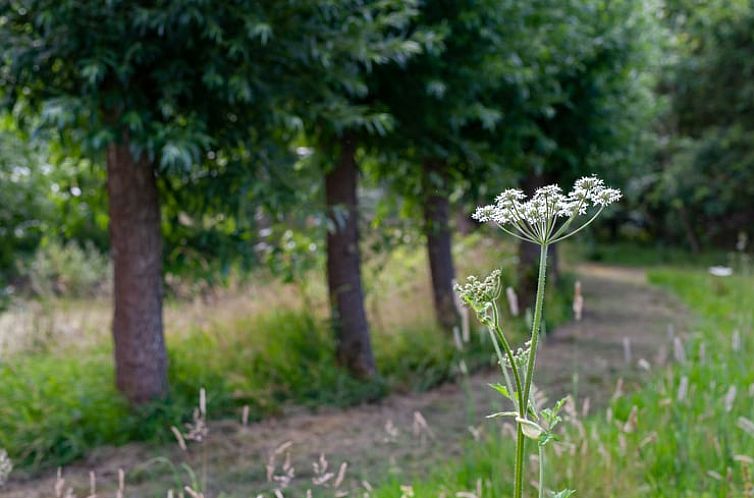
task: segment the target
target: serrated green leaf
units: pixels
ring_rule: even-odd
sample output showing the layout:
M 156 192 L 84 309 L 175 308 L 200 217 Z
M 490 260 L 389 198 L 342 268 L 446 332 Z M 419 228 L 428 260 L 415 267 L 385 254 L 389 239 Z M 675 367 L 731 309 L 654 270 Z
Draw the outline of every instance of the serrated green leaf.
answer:
M 495 383 L 493 384 L 489 384 L 490 387 L 508 399 L 513 399 L 512 396 L 507 387 L 499 383 Z

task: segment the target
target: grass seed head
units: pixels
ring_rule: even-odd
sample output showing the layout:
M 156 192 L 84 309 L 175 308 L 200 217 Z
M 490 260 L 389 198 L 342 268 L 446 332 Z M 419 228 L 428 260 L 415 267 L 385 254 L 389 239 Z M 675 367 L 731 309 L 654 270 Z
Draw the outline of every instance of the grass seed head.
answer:
M 4 485 L 8 478 L 13 468 L 12 462 L 8 456 L 6 450 L 0 448 L 0 488 Z

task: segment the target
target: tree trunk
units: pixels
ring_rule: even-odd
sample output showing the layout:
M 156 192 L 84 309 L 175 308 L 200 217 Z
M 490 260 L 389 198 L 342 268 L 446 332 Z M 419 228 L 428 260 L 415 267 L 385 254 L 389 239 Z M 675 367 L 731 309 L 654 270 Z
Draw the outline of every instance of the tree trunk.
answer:
M 517 271 L 518 283 L 518 296 L 520 308 L 525 309 L 533 306 L 537 288 L 539 255 L 539 246 L 530 242 L 520 241 L 518 247 L 518 267 Z M 530 173 L 522 183 L 523 190 L 531 197 L 536 189 L 552 182 L 553 178 L 542 174 Z M 557 283 L 560 271 L 557 245 L 552 245 L 548 251 L 548 282 Z
M 456 219 L 456 229 L 458 233 L 465 236 L 469 235 L 478 229 L 481 225 L 472 219 L 469 211 L 461 207 L 462 208 L 457 209 L 455 217 Z
M 683 204 L 679 208 L 679 212 L 681 221 L 692 253 L 698 255 L 701 251 L 701 244 L 694 230 L 694 227 L 690 220 L 688 211 Z
M 167 359 L 163 331 L 162 304 L 162 242 L 160 224 L 160 211 L 154 166 L 145 156 L 137 158 L 132 155 L 127 135 L 121 143 L 110 144 L 107 149 L 107 160 L 111 253 L 114 271 L 114 309 L 113 330 L 117 388 L 135 405 L 166 396 L 168 390 L 167 375 Z
M 327 236 L 327 273 L 332 317 L 337 343 L 337 356 L 339 363 L 356 375 L 362 377 L 371 377 L 377 372 L 371 346 L 369 330 L 365 309 L 360 269 L 360 259 L 358 225 L 357 184 L 357 166 L 355 160 L 355 140 L 347 135 L 341 142 L 340 158 L 335 168 L 325 175 L 325 187 L 326 201 L 330 225 Z
M 459 317 L 454 298 L 453 281 L 455 276 L 452 249 L 451 231 L 449 225 L 449 205 L 447 180 L 443 162 L 425 161 L 423 165 L 424 216 L 428 255 L 435 312 L 437 321 L 445 331 L 450 332 L 459 324 Z
M 528 242 L 520 241 L 518 247 L 518 299 L 520 308 L 525 309 L 533 306 L 537 288 L 540 246 L 536 244 Z M 547 266 L 548 283 L 553 284 L 557 283 L 559 275 L 559 259 L 558 244 L 550 246 L 548 252 L 548 268 Z

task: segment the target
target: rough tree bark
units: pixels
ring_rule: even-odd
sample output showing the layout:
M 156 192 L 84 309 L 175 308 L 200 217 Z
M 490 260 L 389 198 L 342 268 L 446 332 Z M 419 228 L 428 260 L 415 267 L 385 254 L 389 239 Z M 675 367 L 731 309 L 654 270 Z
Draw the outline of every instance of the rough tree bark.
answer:
M 450 208 L 446 175 L 443 162 L 426 160 L 423 165 L 424 213 L 424 217 L 428 255 L 435 312 L 438 324 L 447 332 L 452 332 L 454 327 L 459 324 L 459 316 L 454 300 L 453 281 L 455 276 L 452 252 L 452 243 L 449 222 Z
M 362 377 L 372 377 L 376 372 L 364 302 L 364 296 L 361 279 L 358 222 L 357 183 L 358 170 L 355 160 L 356 141 L 350 136 L 346 136 L 341 141 L 340 159 L 336 165 L 325 177 L 325 191 L 328 216 L 331 225 L 327 235 L 327 271 L 331 310 L 337 345 L 337 356 L 339 363 L 356 375 Z
M 167 375 L 167 359 L 163 331 L 162 304 L 162 240 L 160 226 L 160 210 L 154 165 L 144 156 L 134 157 L 129 147 L 128 137 L 126 135 L 121 142 L 110 144 L 107 149 L 107 162 L 110 226 L 110 241 L 114 272 L 114 309 L 113 330 L 117 388 L 135 405 L 166 396 L 168 390 Z

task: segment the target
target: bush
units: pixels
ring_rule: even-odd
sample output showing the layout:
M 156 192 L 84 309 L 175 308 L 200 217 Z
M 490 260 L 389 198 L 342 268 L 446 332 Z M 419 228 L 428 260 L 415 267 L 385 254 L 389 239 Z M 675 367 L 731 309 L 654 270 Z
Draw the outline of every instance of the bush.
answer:
M 58 297 L 62 296 L 71 297 L 91 297 L 109 291 L 111 282 L 111 266 L 108 258 L 96 249 L 93 244 L 88 242 L 81 246 L 74 242 L 63 243 L 56 240 L 50 240 L 39 247 L 25 272 L 28 278 L 32 292 L 42 298 Z

